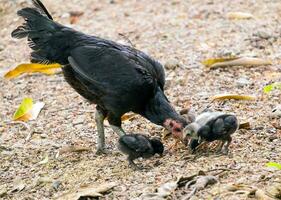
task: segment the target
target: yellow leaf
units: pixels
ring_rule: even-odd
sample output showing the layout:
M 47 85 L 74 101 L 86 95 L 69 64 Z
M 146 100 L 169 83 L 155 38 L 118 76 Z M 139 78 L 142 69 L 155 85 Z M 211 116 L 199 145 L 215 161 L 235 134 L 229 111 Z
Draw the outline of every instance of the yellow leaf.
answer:
M 125 114 L 121 117 L 121 121 L 124 121 L 129 120 L 135 117 L 137 115 L 134 113 L 128 113 L 130 114 Z
M 237 59 L 237 57 L 231 57 L 227 58 L 213 58 L 202 61 L 202 65 L 203 64 L 207 67 L 211 67 L 213 64 L 217 63 L 226 62 L 224 61 L 229 61 Z
M 224 100 L 228 99 L 243 100 L 256 100 L 256 97 L 248 95 L 244 95 L 232 94 L 224 94 L 220 95 L 216 95 L 212 97 L 212 100 Z
M 21 104 L 15 113 L 13 117 L 13 120 L 20 121 L 25 121 L 25 122 L 29 120 L 35 120 L 38 116 L 43 107 L 44 107 L 45 103 L 41 102 L 36 102 L 38 103 L 33 104 L 33 100 L 30 98 L 25 98 L 22 102 Z
M 32 108 L 33 104 L 33 100 L 30 98 L 24 98 L 22 102 L 19 107 L 14 114 L 13 119 L 13 120 L 26 121 L 25 118 L 22 117 L 29 112 Z M 18 119 L 23 118 L 20 120 Z
M 206 67 L 211 68 L 223 67 L 230 66 L 255 66 L 266 65 L 270 65 L 272 64 L 271 61 L 259 58 L 247 57 L 232 57 L 230 58 L 214 58 L 208 59 L 202 62 Z
M 255 17 L 252 15 L 252 14 L 244 12 L 231 12 L 227 13 L 227 18 L 232 19 L 239 19 L 237 20 L 242 19 L 250 19 Z
M 30 115 L 29 120 L 33 120 L 37 119 L 38 116 L 43 107 L 44 107 L 45 103 L 43 102 L 38 102 L 34 104 L 32 108 L 27 114 Z
M 20 75 L 24 73 L 31 73 L 40 72 L 49 75 L 51 75 L 55 73 L 55 69 L 60 68 L 61 66 L 61 65 L 56 63 L 54 64 L 47 64 L 49 65 L 35 63 L 32 63 L 28 64 L 21 64 L 17 66 L 17 67 L 10 71 L 6 73 L 4 77 L 8 79 L 14 78 L 19 76 Z

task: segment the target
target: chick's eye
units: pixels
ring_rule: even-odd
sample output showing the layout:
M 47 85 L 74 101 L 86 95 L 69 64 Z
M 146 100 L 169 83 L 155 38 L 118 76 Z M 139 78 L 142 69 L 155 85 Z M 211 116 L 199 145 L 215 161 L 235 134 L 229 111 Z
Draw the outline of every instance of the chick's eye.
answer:
M 190 136 L 192 135 L 192 132 L 191 131 L 187 131 L 187 135 Z

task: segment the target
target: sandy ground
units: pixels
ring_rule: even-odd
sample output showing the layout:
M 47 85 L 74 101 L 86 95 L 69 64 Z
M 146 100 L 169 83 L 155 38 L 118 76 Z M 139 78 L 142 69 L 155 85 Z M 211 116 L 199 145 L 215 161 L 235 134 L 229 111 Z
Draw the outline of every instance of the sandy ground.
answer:
M 190 106 L 197 112 L 209 104 L 211 96 L 223 93 L 231 93 L 248 94 L 257 96 L 257 101 L 236 101 L 214 102 L 210 104 L 212 109 L 235 113 L 241 121 L 250 121 L 252 130 L 240 130 L 235 133 L 228 157 L 214 154 L 192 156 L 183 146 L 170 150 L 166 149 L 164 157 L 141 161 L 143 165 L 150 166 L 148 170 L 134 171 L 129 168 L 125 156 L 119 153 L 116 147 L 117 137 L 107 125 L 106 132 L 106 142 L 112 153 L 105 156 L 95 156 L 96 135 L 94 117 L 95 108 L 78 95 L 64 80 L 63 76 L 59 73 L 53 76 L 46 76 L 41 74 L 25 75 L 12 80 L 0 79 L 0 192 L 3 199 L 52 199 L 72 189 L 87 184 L 98 186 L 103 183 L 115 182 L 119 185 L 100 199 L 141 199 L 143 194 L 152 192 L 163 183 L 175 180 L 181 176 L 189 176 L 203 170 L 226 168 L 231 170 L 218 175 L 219 183 L 198 192 L 192 199 L 248 199 L 247 194 L 230 192 L 223 189 L 225 185 L 233 183 L 242 183 L 265 190 L 280 179 L 281 172 L 267 168 L 264 164 L 270 161 L 280 162 L 281 148 L 280 143 L 281 131 L 275 128 L 268 116 L 273 108 L 280 102 L 281 91 L 275 91 L 267 95 L 263 94 L 262 87 L 274 81 L 280 81 L 281 73 L 280 59 L 281 53 L 281 4 L 280 0 L 239 0 L 235 1 L 217 0 L 162 1 L 136 0 L 110 0 L 58 1 L 45 0 L 44 2 L 57 21 L 69 26 L 69 11 L 83 11 L 84 13 L 72 27 L 87 33 L 116 41 L 125 42 L 119 33 L 126 35 L 137 48 L 146 52 L 164 64 L 168 62 L 178 62 L 178 67 L 167 70 L 166 94 L 178 111 Z M 31 2 L 23 0 L 0 0 L 0 68 L 1 72 L 29 60 L 29 50 L 26 41 L 12 39 L 9 34 L 21 21 L 16 15 L 16 11 Z M 234 67 L 223 69 L 208 70 L 199 62 L 207 58 L 230 54 L 244 56 L 255 56 L 272 60 L 272 65 L 252 68 Z M 46 105 L 37 120 L 29 122 L 30 130 L 19 124 L 8 123 L 23 97 L 31 97 L 36 101 L 44 101 Z M 126 132 L 149 134 L 155 136 L 161 136 L 164 130 L 139 116 L 122 124 Z M 226 18 L 226 14 L 231 11 L 245 11 L 253 14 L 255 19 L 233 21 Z M 63 154 L 56 158 L 58 150 L 70 144 L 89 147 L 90 151 Z M 181 199 L 190 192 L 180 187 L 167 199 Z M 174 143 L 173 138 L 164 140 L 165 148 Z M 46 164 L 37 164 L 48 156 L 49 160 Z M 30 140 L 24 141 L 31 132 Z M 280 124 L 280 120 L 273 121 Z M 59 185 L 56 190 L 54 185 Z

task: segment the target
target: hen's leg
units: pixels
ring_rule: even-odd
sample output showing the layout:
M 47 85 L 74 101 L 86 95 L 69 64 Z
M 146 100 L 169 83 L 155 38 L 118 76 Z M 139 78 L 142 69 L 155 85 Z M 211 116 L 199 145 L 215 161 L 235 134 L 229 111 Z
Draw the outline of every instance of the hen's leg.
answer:
M 121 136 L 125 135 L 125 131 L 122 129 L 121 124 L 121 116 L 118 116 L 118 117 L 114 115 L 111 113 L 109 113 L 108 116 L 108 121 L 113 131 L 119 135 L 120 138 Z
M 105 140 L 104 129 L 104 125 L 103 123 L 106 116 L 104 112 L 100 109 L 97 107 L 95 115 L 95 118 L 97 129 L 98 134 L 97 139 L 97 154 L 106 153 L 105 148 Z
M 111 125 L 112 130 L 119 135 L 120 138 L 121 136 L 125 135 L 125 131 L 123 130 L 121 126 L 117 127 L 119 126 Z

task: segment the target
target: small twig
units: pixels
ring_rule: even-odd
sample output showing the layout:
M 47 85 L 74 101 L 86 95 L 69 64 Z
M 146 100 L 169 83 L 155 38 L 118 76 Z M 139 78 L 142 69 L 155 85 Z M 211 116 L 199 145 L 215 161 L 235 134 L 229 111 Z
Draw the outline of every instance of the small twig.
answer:
M 22 125 L 28 130 L 30 130 L 30 126 L 26 123 L 22 121 L 4 121 L 4 124 L 9 125 L 14 125 L 18 124 Z
M 62 111 L 69 110 L 76 108 L 78 106 L 70 106 L 72 107 L 63 108 L 55 110 L 52 110 L 47 113 L 54 113 Z

